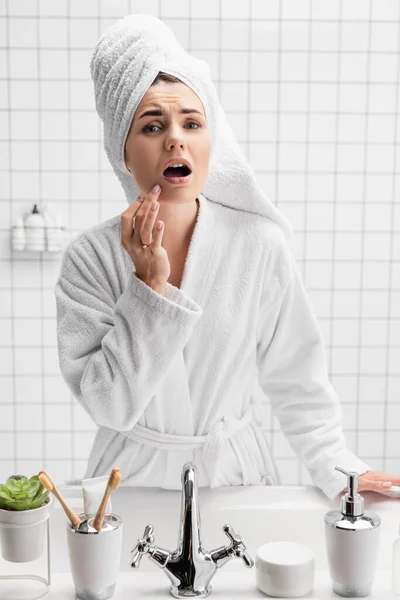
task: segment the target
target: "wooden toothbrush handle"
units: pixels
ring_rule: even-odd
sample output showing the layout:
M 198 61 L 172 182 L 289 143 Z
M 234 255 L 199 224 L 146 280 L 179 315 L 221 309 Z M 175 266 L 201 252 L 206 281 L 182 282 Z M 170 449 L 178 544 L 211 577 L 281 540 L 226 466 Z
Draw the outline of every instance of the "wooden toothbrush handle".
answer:
M 94 520 L 92 525 L 98 532 L 101 529 L 105 513 L 106 507 L 107 502 L 112 490 L 107 487 L 106 492 L 104 495 L 100 504 Z
M 120 482 L 121 476 L 119 468 L 114 468 L 111 472 L 104 495 L 100 504 L 92 525 L 98 532 L 101 529 L 105 513 L 107 501 L 112 491 L 118 488 Z
M 66 503 L 58 491 L 56 487 L 51 479 L 48 474 L 44 471 L 39 471 L 39 479 L 42 485 L 48 490 L 58 499 L 66 514 L 70 520 L 73 528 L 77 528 L 81 521 L 79 517 Z
M 81 519 L 80 518 L 73 509 L 68 506 L 56 488 L 54 487 L 52 491 L 52 492 L 56 497 L 59 501 L 63 508 L 66 514 L 70 520 L 72 524 L 73 528 L 77 528 L 80 523 L 81 523 Z

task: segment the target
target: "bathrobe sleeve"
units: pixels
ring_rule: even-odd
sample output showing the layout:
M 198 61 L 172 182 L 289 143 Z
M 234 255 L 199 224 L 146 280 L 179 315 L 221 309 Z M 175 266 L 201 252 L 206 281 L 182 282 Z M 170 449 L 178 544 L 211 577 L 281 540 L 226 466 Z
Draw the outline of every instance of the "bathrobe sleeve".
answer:
M 59 364 L 62 375 L 74 395 L 96 424 L 120 431 L 131 430 L 137 422 L 160 385 L 176 355 L 181 352 L 188 341 L 192 331 L 202 312 L 201 308 L 178 288 L 167 283 L 165 296 L 160 295 L 136 277 L 133 270 L 122 293 L 116 298 L 117 270 L 102 248 L 99 243 L 95 253 L 86 240 L 86 247 L 70 245 L 65 252 L 55 290 L 57 314 L 57 333 Z
M 257 361 L 260 386 L 270 400 L 272 412 L 277 418 L 290 445 L 307 468 L 314 483 L 332 500 L 347 486 L 346 477 L 335 469 L 335 465 L 363 474 L 371 468 L 346 448 L 346 443 L 342 426 L 342 412 L 338 396 L 329 381 L 322 333 L 290 250 L 286 249 L 282 260 L 277 260 L 268 280 L 264 283 L 265 293 L 261 303 L 257 333 Z

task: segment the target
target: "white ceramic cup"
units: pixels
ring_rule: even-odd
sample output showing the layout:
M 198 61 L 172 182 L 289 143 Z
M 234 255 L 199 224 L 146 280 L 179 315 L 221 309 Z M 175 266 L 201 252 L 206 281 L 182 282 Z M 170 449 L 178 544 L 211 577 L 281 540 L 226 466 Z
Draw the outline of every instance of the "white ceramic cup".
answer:
M 122 540 L 122 519 L 117 515 L 110 513 L 105 515 L 102 530 L 98 533 L 90 526 L 88 534 L 73 529 L 71 523 L 67 521 L 67 537 L 70 566 L 77 597 L 83 600 L 105 600 L 113 596 L 120 566 Z M 85 514 L 79 514 L 81 519 L 85 518 Z M 93 522 L 93 518 L 89 520 L 89 525 Z

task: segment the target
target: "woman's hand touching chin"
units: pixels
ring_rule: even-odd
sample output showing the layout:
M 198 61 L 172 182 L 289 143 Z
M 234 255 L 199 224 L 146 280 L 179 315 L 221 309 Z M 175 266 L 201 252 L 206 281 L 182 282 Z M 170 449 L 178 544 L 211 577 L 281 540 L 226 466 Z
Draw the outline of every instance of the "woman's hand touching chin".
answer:
M 381 493 L 390 489 L 392 485 L 399 486 L 400 484 L 400 475 L 390 475 L 384 472 L 376 471 L 369 471 L 359 476 L 358 481 L 358 491 L 373 491 Z M 348 488 L 347 487 L 343 489 L 343 492 L 347 492 Z

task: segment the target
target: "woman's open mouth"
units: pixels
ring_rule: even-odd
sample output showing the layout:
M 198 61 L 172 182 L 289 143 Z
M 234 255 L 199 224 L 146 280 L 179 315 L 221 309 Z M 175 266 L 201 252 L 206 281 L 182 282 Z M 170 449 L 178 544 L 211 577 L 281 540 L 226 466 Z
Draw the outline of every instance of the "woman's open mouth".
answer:
M 187 165 L 180 163 L 176 163 L 180 166 L 173 166 L 167 167 L 163 173 L 163 178 L 167 181 L 173 184 L 187 183 L 191 177 L 191 171 Z

